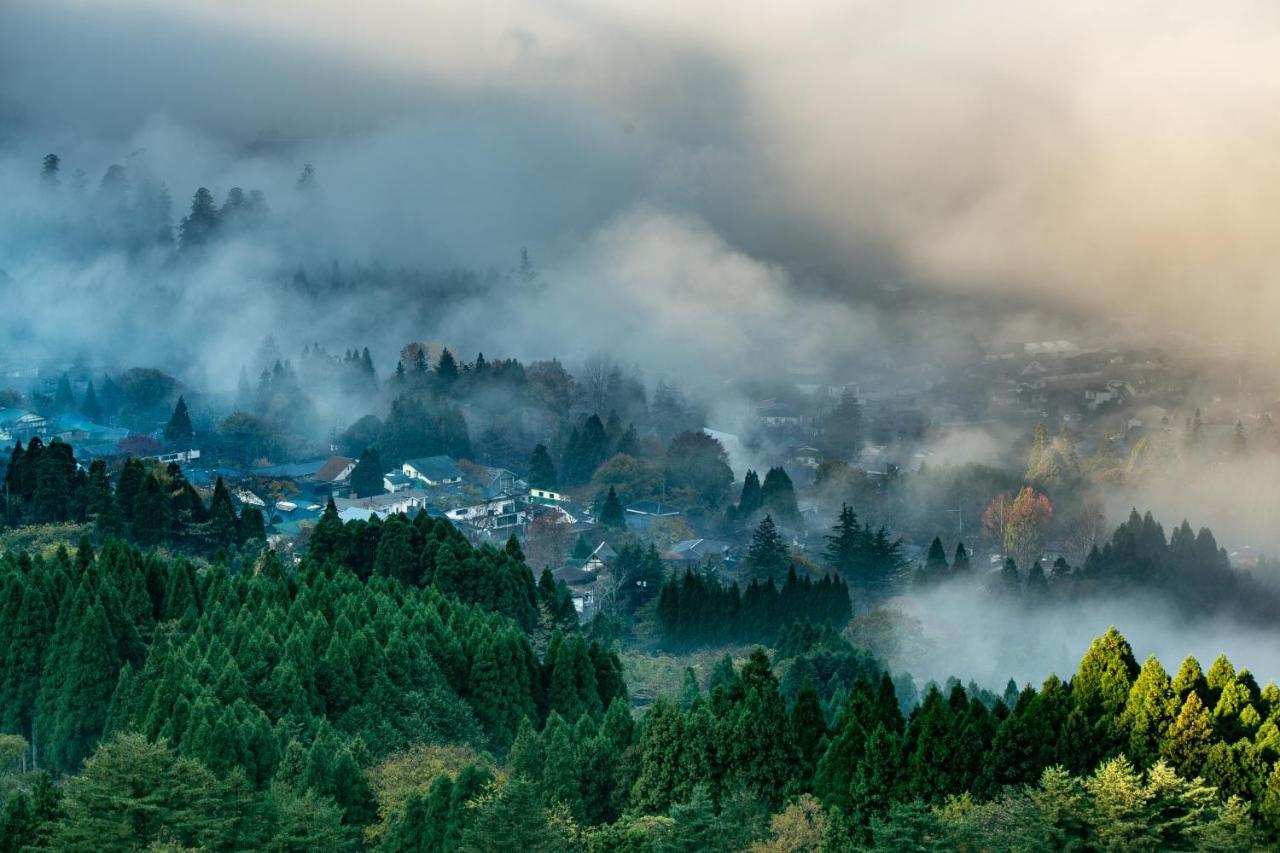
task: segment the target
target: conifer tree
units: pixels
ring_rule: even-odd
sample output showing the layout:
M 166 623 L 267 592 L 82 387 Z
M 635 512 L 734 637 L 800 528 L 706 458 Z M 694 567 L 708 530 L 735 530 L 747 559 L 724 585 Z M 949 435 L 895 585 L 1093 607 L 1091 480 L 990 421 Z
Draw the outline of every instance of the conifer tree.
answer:
M 793 483 L 783 467 L 775 467 L 768 470 L 761 487 L 760 498 L 762 506 L 767 512 L 785 523 L 795 523 L 800 518 Z
M 555 490 L 557 486 L 557 475 L 554 465 L 545 445 L 537 444 L 533 451 L 528 464 L 528 470 L 527 481 L 532 488 L 544 490 Z
M 247 542 L 260 542 L 266 540 L 265 520 L 262 512 L 259 508 L 252 506 L 247 506 L 242 509 L 239 528 L 241 536 Z
M 229 493 L 221 477 L 216 479 L 209 512 L 211 537 L 215 543 L 221 547 L 225 547 L 240 541 L 240 528 Z
M 901 796 L 902 776 L 901 746 L 897 735 L 880 722 L 868 736 L 864 755 L 854 770 L 850 785 L 851 821 L 857 827 L 868 828 L 873 819 L 886 813 L 890 805 Z
M 944 548 L 940 538 L 935 536 L 928 550 L 924 567 L 925 576 L 928 582 L 935 582 L 945 577 L 949 569 Z
M 625 512 L 613 486 L 611 486 L 603 504 L 600 515 L 600 522 L 602 526 L 616 530 L 622 530 L 626 528 Z
M 50 153 L 45 155 L 42 161 L 42 166 L 41 177 L 45 184 L 52 187 L 57 186 L 61 159 L 57 154 Z
M 454 384 L 459 377 L 459 369 L 455 358 L 448 348 L 444 348 L 435 367 L 435 374 L 436 380 L 440 387 L 446 390 Z
M 339 518 L 334 500 L 330 498 L 320 516 L 307 543 L 308 553 L 318 562 L 322 563 L 329 558 L 337 556 L 344 534 L 343 524 Z
M 360 498 L 381 494 L 385 491 L 383 480 L 384 471 L 379 452 L 376 447 L 370 446 L 362 452 L 358 462 L 350 476 L 351 487 L 356 496 Z
M 811 679 L 806 677 L 791 712 L 790 721 L 792 735 L 800 755 L 801 775 L 804 786 L 808 785 L 816 769 L 821 747 L 827 736 L 827 730 L 820 700 Z
M 169 499 L 158 479 L 153 475 L 145 475 L 143 479 L 135 503 L 131 533 L 134 540 L 144 547 L 158 545 L 168 540 L 172 532 L 172 511 Z
M 746 558 L 747 570 L 751 577 L 759 580 L 780 579 L 786 572 L 790 564 L 789 550 L 778 532 L 771 515 L 766 515 L 753 534 Z
M 756 472 L 749 469 L 744 476 L 744 481 L 737 509 L 738 518 L 745 520 L 761 508 L 763 504 L 760 481 Z
M 1128 743 L 1126 754 L 1140 768 L 1152 766 L 1161 756 L 1161 747 L 1179 711 L 1179 705 L 1168 675 L 1155 657 L 1151 655 L 1144 663 L 1130 691 L 1122 716 L 1121 725 L 1128 730 Z
M 217 209 L 212 195 L 207 188 L 201 187 L 194 193 L 190 212 L 179 224 L 179 246 L 184 251 L 193 251 L 209 243 L 218 225 Z
M 179 396 L 173 412 L 164 429 L 164 439 L 172 446 L 188 446 L 194 439 L 194 430 L 190 418 L 187 406 L 183 397 Z
M 53 407 L 56 412 L 68 412 L 74 410 L 75 406 L 75 401 L 68 375 L 64 372 L 60 377 L 57 384 L 53 401 Z
M 120 662 L 115 641 L 103 607 L 83 585 L 76 593 L 77 603 L 60 616 L 58 629 L 50 643 L 48 659 L 52 666 L 44 674 L 35 718 L 36 738 L 40 744 L 44 760 L 53 767 L 71 769 L 90 753 L 102 729 L 109 700 L 115 688 Z
M 143 479 L 147 476 L 143 463 L 138 459 L 132 457 L 125 460 L 115 492 L 116 501 L 122 521 L 126 524 L 133 522 L 136 499 L 143 485 Z

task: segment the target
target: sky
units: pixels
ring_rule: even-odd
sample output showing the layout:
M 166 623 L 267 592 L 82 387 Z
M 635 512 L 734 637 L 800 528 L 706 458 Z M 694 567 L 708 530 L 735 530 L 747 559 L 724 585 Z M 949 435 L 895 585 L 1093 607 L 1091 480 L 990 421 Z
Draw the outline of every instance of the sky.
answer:
M 425 263 L 492 264 L 500 246 L 531 245 L 553 266 L 589 255 L 620 228 L 681 221 L 766 269 L 781 268 L 791 287 L 848 297 L 898 286 L 1108 315 L 1140 306 L 1152 324 L 1275 353 L 1270 326 L 1280 302 L 1271 221 L 1280 175 L 1273 149 L 1280 127 L 1280 9 L 1265 2 L 867 2 L 796 2 L 780 8 L 715 2 L 391 2 L 189 0 L 180 4 L 132 0 L 8 0 L 0 33 L 0 102 L 11 143 L 54 146 L 106 164 L 129 145 L 148 146 L 176 189 L 248 169 L 245 146 L 316 160 L 335 198 L 334 227 L 358 251 Z

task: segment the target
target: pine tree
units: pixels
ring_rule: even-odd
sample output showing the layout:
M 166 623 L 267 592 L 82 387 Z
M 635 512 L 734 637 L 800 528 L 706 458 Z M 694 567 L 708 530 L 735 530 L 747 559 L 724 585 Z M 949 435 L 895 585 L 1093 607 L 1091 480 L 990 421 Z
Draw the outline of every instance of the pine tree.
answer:
M 172 446 L 189 446 L 194 439 L 194 432 L 184 397 L 180 396 L 169 420 L 164 429 L 164 439 Z
M 611 485 L 601 510 L 600 519 L 601 525 L 607 528 L 618 530 L 624 530 L 626 526 L 625 512 L 613 486 Z
M 265 520 L 262 512 L 259 508 L 252 506 L 247 506 L 242 509 L 239 528 L 242 539 L 251 542 L 261 542 L 266 540 Z
M 179 244 L 183 251 L 195 250 L 209 243 L 218 225 L 217 209 L 212 195 L 207 188 L 201 187 L 194 193 L 190 213 L 179 224 Z
M 944 579 L 949 569 L 944 548 L 940 538 L 935 536 L 928 550 L 924 567 L 924 574 L 927 582 L 932 583 Z
M 45 761 L 51 766 L 66 769 L 73 768 L 90 753 L 102 729 L 109 700 L 115 688 L 120 664 L 115 640 L 102 605 L 94 600 L 91 593 L 82 585 L 71 608 L 59 617 L 59 625 L 50 645 L 49 659 L 53 666 L 44 673 L 35 719 L 36 732 Z
M 820 750 L 827 736 L 827 730 L 820 700 L 811 680 L 806 677 L 791 712 L 790 721 L 792 736 L 799 750 L 803 783 L 807 786 L 815 771 L 820 754 Z
M 744 476 L 743 486 L 737 508 L 738 518 L 745 520 L 750 518 L 752 514 L 759 510 L 763 504 L 760 481 L 756 472 L 749 469 Z
M 322 563 L 328 559 L 339 556 L 344 537 L 343 523 L 339 518 L 334 500 L 330 498 L 320 516 L 307 543 L 308 552 L 316 562 Z
M 1179 705 L 1169 677 L 1156 658 L 1152 656 L 1146 660 L 1130 691 L 1122 716 L 1121 725 L 1128 730 L 1128 745 L 1126 753 L 1138 767 L 1150 767 L 1160 758 L 1162 745 L 1179 711 Z
M 56 187 L 58 182 L 59 171 L 61 159 L 58 155 L 51 153 L 45 155 L 42 161 L 42 166 L 41 177 L 47 186 Z
M 782 467 L 769 468 L 761 487 L 760 497 L 762 506 L 768 513 L 775 516 L 784 523 L 796 523 L 799 519 L 799 512 L 793 484 L 790 478 Z
M 557 486 L 557 475 L 554 465 L 545 445 L 537 443 L 529 460 L 527 481 L 532 488 L 544 490 L 555 490 Z
M 169 499 L 157 477 L 153 475 L 145 475 L 135 501 L 131 530 L 132 538 L 143 547 L 158 545 L 168 540 L 172 533 L 172 512 Z
M 903 781 L 901 747 L 898 736 L 882 724 L 877 724 L 867 739 L 864 756 L 855 769 L 850 784 L 851 819 L 854 826 L 869 827 L 873 819 L 886 813 L 890 805 L 899 798 Z
M 1126 640 L 1113 626 L 1101 637 L 1095 639 L 1082 659 L 1078 672 L 1072 680 L 1072 695 L 1075 706 L 1094 735 L 1081 759 L 1087 763 L 1090 751 L 1094 761 L 1104 757 L 1121 746 L 1125 737 L 1119 723 L 1120 716 L 1128 700 L 1130 691 L 1139 669 Z
M 448 348 L 444 348 L 437 362 L 435 369 L 436 380 L 440 387 L 446 390 L 454 384 L 459 377 L 459 369 L 455 358 Z
M 218 546 L 225 547 L 240 542 L 240 530 L 234 507 L 229 493 L 221 477 L 217 477 L 209 509 L 211 537 Z
M 376 447 L 370 446 L 363 451 L 357 464 L 350 475 L 350 484 L 355 495 L 360 498 L 373 496 L 384 492 L 383 467 L 379 453 Z
M 376 576 L 393 578 L 407 585 L 416 585 L 419 580 L 419 562 L 412 548 L 412 540 L 409 522 L 403 514 L 397 514 L 389 519 L 384 525 L 378 542 L 373 571 Z
M 771 515 L 766 515 L 753 534 L 746 558 L 747 570 L 750 577 L 761 580 L 780 579 L 786 572 L 790 564 L 789 550 L 778 532 Z
M 53 401 L 53 407 L 56 412 L 68 412 L 74 410 L 75 406 L 75 401 L 68 375 L 64 372 L 59 378 L 56 388 L 55 395 Z

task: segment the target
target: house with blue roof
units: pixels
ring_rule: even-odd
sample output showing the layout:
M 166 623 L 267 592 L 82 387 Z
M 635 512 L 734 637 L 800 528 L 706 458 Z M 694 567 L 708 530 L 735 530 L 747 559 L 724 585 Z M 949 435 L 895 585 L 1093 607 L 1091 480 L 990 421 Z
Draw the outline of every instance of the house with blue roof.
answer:
M 404 462 L 401 469 L 404 474 L 429 486 L 451 485 L 461 483 L 463 476 L 462 471 L 451 457 L 443 455 L 409 460 Z

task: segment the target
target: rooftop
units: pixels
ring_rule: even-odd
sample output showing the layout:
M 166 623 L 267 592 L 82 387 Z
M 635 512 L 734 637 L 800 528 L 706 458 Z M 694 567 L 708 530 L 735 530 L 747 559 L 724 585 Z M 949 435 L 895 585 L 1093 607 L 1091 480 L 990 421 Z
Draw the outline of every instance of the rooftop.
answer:
M 424 477 L 430 480 L 437 481 L 457 479 L 461 478 L 462 472 L 456 463 L 451 457 L 444 455 L 407 460 L 404 464 L 411 467 Z

